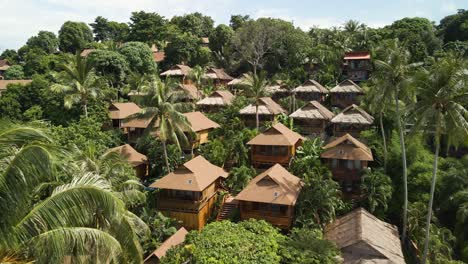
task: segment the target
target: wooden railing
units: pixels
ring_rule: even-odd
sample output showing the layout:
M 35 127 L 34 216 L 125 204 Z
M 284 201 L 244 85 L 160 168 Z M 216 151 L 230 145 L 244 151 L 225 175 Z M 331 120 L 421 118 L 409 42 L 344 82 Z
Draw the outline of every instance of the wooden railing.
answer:
M 283 164 L 289 164 L 289 162 L 291 158 L 291 156 L 273 156 L 265 155 L 253 154 L 252 157 L 252 161 L 255 163 L 270 164 L 274 164 L 278 163 Z
M 246 220 L 251 218 L 255 219 L 264 220 L 278 227 L 287 229 L 290 228 L 292 221 L 292 217 L 287 215 L 275 214 L 269 211 L 250 211 L 242 210 L 241 212 L 241 216 L 243 220 Z

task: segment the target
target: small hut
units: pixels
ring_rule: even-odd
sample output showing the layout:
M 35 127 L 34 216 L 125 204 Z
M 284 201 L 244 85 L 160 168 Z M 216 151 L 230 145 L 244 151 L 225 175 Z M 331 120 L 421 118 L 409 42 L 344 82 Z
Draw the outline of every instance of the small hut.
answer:
M 191 84 L 192 82 L 189 77 L 190 73 L 192 69 L 189 66 L 181 64 L 177 64 L 168 70 L 160 74 L 161 78 L 166 78 L 168 77 L 175 78 L 181 82 L 183 84 Z
M 153 59 L 155 63 L 159 63 L 163 61 L 164 61 L 165 57 L 165 52 L 163 51 L 159 51 L 155 44 L 153 44 L 151 48 L 153 56 Z
M 221 126 L 207 117 L 203 113 L 196 111 L 198 112 L 193 112 L 185 113 L 184 115 L 187 119 L 190 125 L 191 132 L 195 132 L 195 138 L 191 139 L 191 147 L 196 148 L 203 144 L 207 143 L 209 141 L 208 138 L 209 132 Z
M 368 79 L 372 68 L 371 59 L 371 55 L 369 51 L 360 51 L 356 52 L 349 52 L 345 53 L 343 60 L 343 76 L 353 81 L 360 82 Z
M 7 60 L 0 59 L 0 80 L 3 80 L 4 73 L 5 73 L 8 68 L 9 70 L 10 65 Z
M 321 104 L 317 101 L 311 101 L 290 115 L 291 118 L 293 118 L 294 122 L 300 129 L 301 134 L 310 136 L 315 137 L 319 137 L 325 140 L 326 133 L 326 129 L 329 125 L 331 120 L 334 116 L 334 114 Z
M 123 159 L 127 160 L 129 164 L 133 167 L 136 173 L 136 177 L 143 178 L 148 175 L 148 160 L 146 156 L 136 151 L 133 147 L 128 144 L 124 145 L 110 149 L 109 152 L 114 152 L 120 155 Z
M 373 160 L 373 156 L 371 150 L 364 144 L 350 135 L 348 134 L 334 140 L 323 147 L 325 151 L 321 154 L 321 158 L 330 169 L 335 180 L 339 182 L 342 187 L 343 192 L 351 195 L 360 193 L 361 176 L 362 170 L 368 168 L 368 162 Z
M 127 134 L 127 139 L 130 144 L 136 144 L 139 138 L 141 138 L 148 127 L 151 121 L 152 117 L 147 117 L 149 118 L 136 118 L 129 120 L 124 121 L 121 126 Z M 157 136 L 156 133 L 157 125 L 159 124 L 154 124 L 153 131 L 150 132 L 151 135 Z
M 277 82 L 271 85 L 269 85 L 265 87 L 265 91 L 275 100 L 279 100 L 279 99 L 287 97 L 290 93 L 288 89 L 287 90 L 282 82 L 283 81 L 277 81 Z
M 227 86 L 230 81 L 234 80 L 234 78 L 227 74 L 224 70 L 225 69 L 213 68 L 209 68 L 203 77 L 203 79 L 207 80 L 211 80 L 215 86 L 215 87 L 226 86 Z
M 341 252 L 344 264 L 370 263 L 381 264 L 405 264 L 404 256 L 402 252 L 401 244 L 397 227 L 379 219 L 362 208 L 358 208 L 351 212 L 338 218 L 333 222 L 325 227 L 324 234 L 325 238 L 335 243 Z
M 275 117 L 281 114 L 287 114 L 287 111 L 285 110 L 270 97 L 264 97 L 259 99 L 259 103 L 258 110 L 260 124 L 264 124 L 267 121 L 273 121 Z M 240 110 L 239 112 L 247 126 L 254 127 L 256 126 L 256 108 L 255 104 L 249 104 L 249 105 Z
M 179 230 L 167 239 L 153 252 L 149 255 L 148 255 L 144 261 L 144 264 L 156 264 L 160 263 L 161 259 L 165 256 L 168 250 L 183 243 L 188 232 L 183 226 Z
M 304 101 L 310 101 L 314 100 L 315 101 L 324 102 L 325 99 L 327 94 L 329 93 L 328 89 L 321 85 L 321 84 L 314 80 L 309 79 L 300 86 L 297 87 L 293 89 L 293 93 L 295 93 L 296 98 L 297 98 Z
M 204 111 L 209 112 L 218 111 L 222 108 L 227 106 L 231 104 L 234 98 L 234 95 L 230 92 L 226 90 L 218 90 L 214 92 L 209 96 L 197 102 L 196 105 L 202 109 Z
M 212 164 L 200 155 L 185 163 L 174 171 L 151 184 L 150 187 L 159 189 L 157 200 L 157 209 L 167 216 L 178 220 L 182 222 L 183 226 L 189 230 L 201 230 L 206 224 L 214 209 L 218 191 L 221 186 L 221 181 L 228 177 L 228 173 L 221 168 Z
M 345 80 L 330 90 L 331 98 L 331 105 L 337 107 L 344 108 L 353 104 L 359 105 L 361 100 L 362 95 L 364 95 L 364 91 L 356 83 L 351 80 Z
M 252 218 L 264 220 L 282 229 L 290 229 L 294 219 L 294 211 L 296 202 L 302 187 L 302 183 L 300 179 L 288 172 L 285 168 L 278 164 L 276 164 L 250 181 L 249 184 L 234 198 L 239 202 L 240 208 L 240 216 L 242 220 L 247 220 Z
M 4 80 L 0 79 L 0 97 L 2 93 L 5 92 L 10 85 L 27 85 L 33 82 L 31 81 L 33 80 Z
M 189 102 L 195 102 L 202 98 L 203 96 L 202 94 L 195 85 L 191 84 L 181 84 L 177 86 L 176 90 L 179 90 L 185 93 L 187 95 L 180 99 L 182 99 L 182 101 Z
M 268 167 L 274 164 L 278 163 L 284 166 L 289 166 L 290 161 L 296 153 L 296 149 L 301 146 L 304 139 L 302 136 L 286 127 L 282 123 L 278 123 L 255 137 L 247 143 L 251 148 L 251 161 L 253 166 L 258 168 L 266 166 Z
M 368 129 L 373 124 L 374 118 L 361 108 L 359 106 L 352 104 L 344 109 L 342 112 L 330 120 L 333 126 L 333 136 L 338 137 L 348 133 L 355 137 L 359 137 L 361 132 Z
M 115 128 L 121 128 L 125 119 L 137 113 L 141 112 L 141 108 L 139 106 L 132 102 L 129 102 L 125 103 L 113 103 L 109 106 L 108 111 L 109 109 L 109 116 L 112 121 L 112 126 Z
M 227 86 L 230 91 L 236 95 L 241 91 L 244 90 L 247 85 L 248 85 L 246 76 L 248 75 L 244 74 L 239 77 L 232 80 L 227 83 Z

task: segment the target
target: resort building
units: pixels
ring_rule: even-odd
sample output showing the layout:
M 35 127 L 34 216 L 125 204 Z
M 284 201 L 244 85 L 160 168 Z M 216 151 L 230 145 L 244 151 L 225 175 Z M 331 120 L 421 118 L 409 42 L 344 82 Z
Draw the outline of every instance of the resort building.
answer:
M 351 212 L 338 218 L 333 222 L 325 227 L 324 234 L 325 238 L 335 243 L 340 250 L 344 264 L 370 263 L 379 264 L 405 264 L 404 256 L 402 252 L 401 244 L 397 227 L 379 219 L 362 208 L 358 208 Z
M 281 114 L 287 114 L 287 111 L 285 110 L 270 97 L 264 97 L 259 99 L 258 111 L 259 117 L 260 125 L 262 125 L 267 121 L 274 121 L 275 117 Z M 256 108 L 255 104 L 250 104 L 239 111 L 241 116 L 247 126 L 254 127 L 256 126 Z
M 368 162 L 373 160 L 373 156 L 371 150 L 364 144 L 350 135 L 347 134 L 334 140 L 323 147 L 324 151 L 320 156 L 323 161 L 331 171 L 333 176 L 333 179 L 340 183 L 343 193 L 347 196 L 360 195 L 360 188 L 362 171 L 368 167 Z
M 183 226 L 179 230 L 167 239 L 153 252 L 145 258 L 144 263 L 145 264 L 159 264 L 161 260 L 166 254 L 168 250 L 183 243 L 188 232 Z
M 131 165 L 134 169 L 137 177 L 142 178 L 146 177 L 148 174 L 148 160 L 146 156 L 136 151 L 133 147 L 128 144 L 127 144 L 111 149 L 108 151 L 117 153 Z
M 185 95 L 181 100 L 185 102 L 190 102 L 194 103 L 201 99 L 203 96 L 203 95 L 194 84 L 179 84 L 176 88 L 176 89 L 185 93 Z
M 247 220 L 252 218 L 257 219 L 262 219 L 282 229 L 290 229 L 294 219 L 294 214 L 296 202 L 302 187 L 302 183 L 300 179 L 290 173 L 280 165 L 276 164 L 253 179 L 249 183 L 235 198 L 238 202 L 240 207 L 240 216 L 242 220 Z
M 305 101 L 313 101 L 324 102 L 326 98 L 326 96 L 329 92 L 327 88 L 326 88 L 316 81 L 314 80 L 309 79 L 300 86 L 297 87 L 293 89 L 293 93 L 295 93 L 296 98 Z
M 139 106 L 132 102 L 129 102 L 125 103 L 113 103 L 109 106 L 108 111 L 109 109 L 109 116 L 112 121 L 112 127 L 117 128 L 121 128 L 125 119 L 133 115 L 138 113 L 142 110 Z
M 208 80 L 212 82 L 215 87 L 226 86 L 227 86 L 230 81 L 234 80 L 234 78 L 226 73 L 224 69 L 214 68 L 209 68 L 203 77 L 204 80 Z
M 157 200 L 157 209 L 167 216 L 179 220 L 186 229 L 191 230 L 201 230 L 206 224 L 209 218 L 212 214 L 217 196 L 221 183 L 229 175 L 223 169 L 210 163 L 203 156 L 198 156 L 193 159 L 185 163 L 174 171 L 151 184 L 150 187 L 159 189 Z
M 344 108 L 353 104 L 359 105 L 361 101 L 362 96 L 364 95 L 364 91 L 356 83 L 351 80 L 345 80 L 330 90 L 331 100 L 331 105 L 337 107 Z
M 371 60 L 371 56 L 369 51 L 363 51 L 361 52 L 351 52 L 345 53 L 343 60 L 343 75 L 348 79 L 358 82 L 366 80 L 369 78 L 372 67 Z
M 0 79 L 0 97 L 2 93 L 5 92 L 10 85 L 27 85 L 33 82 L 31 81 L 33 80 L 6 80 Z
M 277 100 L 281 99 L 282 98 L 288 97 L 290 93 L 289 90 L 285 88 L 283 83 L 281 82 L 283 81 L 277 81 L 277 82 L 271 85 L 269 85 L 265 87 L 265 91 L 270 95 L 272 99 Z
M 230 92 L 226 90 L 217 90 L 207 97 L 201 100 L 196 103 L 197 106 L 204 111 L 209 112 L 213 112 L 218 111 L 223 108 L 227 106 L 232 104 L 232 102 L 234 99 L 234 95 Z
M 325 107 L 317 101 L 311 101 L 290 115 L 290 117 L 294 120 L 294 124 L 298 126 L 301 134 L 313 137 L 319 137 L 324 140 L 326 137 L 326 130 L 330 124 L 331 120 L 335 115 Z
M 9 69 L 10 65 L 8 62 L 8 61 L 0 59 L 0 80 L 3 80 L 4 79 L 4 75 L 7 69 Z
M 154 62 L 156 63 L 160 63 L 160 62 L 164 61 L 165 57 L 165 52 L 163 51 L 159 51 L 155 44 L 153 44 L 151 48 Z
M 182 84 L 192 84 L 192 82 L 189 76 L 192 69 L 189 66 L 181 64 L 177 64 L 168 70 L 160 74 L 161 78 L 166 78 L 168 77 L 173 78 L 177 80 Z
M 251 165 L 258 168 L 269 167 L 277 163 L 283 166 L 288 167 L 291 159 L 295 156 L 297 147 L 301 146 L 305 138 L 280 123 L 278 123 L 255 137 L 246 144 L 250 146 L 251 152 Z
M 339 137 L 345 134 L 350 134 L 355 137 L 359 137 L 361 132 L 370 128 L 374 121 L 374 118 L 361 108 L 359 106 L 352 104 L 344 109 L 341 113 L 332 118 L 331 121 L 333 128 L 333 134 L 335 137 Z

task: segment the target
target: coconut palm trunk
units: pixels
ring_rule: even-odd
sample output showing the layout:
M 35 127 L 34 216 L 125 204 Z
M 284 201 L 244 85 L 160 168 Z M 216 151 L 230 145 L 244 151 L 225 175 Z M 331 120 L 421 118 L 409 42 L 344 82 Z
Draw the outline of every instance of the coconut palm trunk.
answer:
M 170 172 L 170 167 L 168 158 L 167 149 L 166 141 L 162 141 L 164 155 L 166 166 L 168 173 Z
M 256 102 L 256 107 L 255 105 L 256 111 L 256 128 L 258 132 L 259 129 L 259 119 L 258 106 L 258 102 Z
M 383 149 L 384 153 L 383 152 L 384 158 L 384 170 L 386 173 L 387 169 L 387 152 L 388 154 L 387 148 L 386 137 L 383 122 L 383 114 L 381 110 L 379 113 L 379 122 L 381 133 L 383 145 Z
M 403 244 L 405 240 L 406 239 L 407 225 L 407 217 L 408 199 L 407 176 L 407 167 L 406 152 L 403 127 L 401 121 L 400 113 L 399 109 L 398 90 L 398 88 L 395 92 L 395 106 L 397 121 L 398 130 L 399 130 L 400 145 L 402 153 L 403 180 L 404 194 L 403 217 L 402 238 Z

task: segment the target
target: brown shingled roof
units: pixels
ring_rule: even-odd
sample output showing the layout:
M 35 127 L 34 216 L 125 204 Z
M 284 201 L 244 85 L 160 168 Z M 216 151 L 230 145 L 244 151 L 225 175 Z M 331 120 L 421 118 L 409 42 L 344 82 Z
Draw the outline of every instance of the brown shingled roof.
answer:
M 344 60 L 355 60 L 370 59 L 371 57 L 371 55 L 369 51 L 359 51 L 355 52 L 349 52 L 345 53 L 344 58 Z
M 202 97 L 202 94 L 195 85 L 191 84 L 180 84 L 178 87 L 182 89 L 188 96 L 191 99 L 198 99 Z
M 331 120 L 334 116 L 334 114 L 321 104 L 317 101 L 311 101 L 290 115 L 291 118 L 296 119 L 312 119 L 327 120 Z
M 309 93 L 329 93 L 328 89 L 327 89 L 315 80 L 310 79 L 306 81 L 301 85 L 293 89 L 294 92 Z
M 10 66 L 10 65 L 7 60 L 0 60 L 0 70 L 6 71 Z
M 234 99 L 234 95 L 230 92 L 225 90 L 219 90 L 214 92 L 209 96 L 201 100 L 196 103 L 198 105 L 213 105 L 220 106 L 229 105 L 231 104 L 233 99 Z
M 128 102 L 126 103 L 112 103 L 109 108 L 109 115 L 111 119 L 124 119 L 134 114 L 138 113 L 142 110 L 139 106 L 132 102 Z
M 167 251 L 171 248 L 181 244 L 185 241 L 185 238 L 188 233 L 188 231 L 183 227 L 182 226 L 179 230 L 167 239 L 151 254 L 144 260 L 144 264 L 145 263 L 153 257 L 155 257 L 160 260 L 161 258 L 165 256 Z
M 258 109 L 259 115 L 277 115 L 283 113 L 287 113 L 287 111 L 285 110 L 271 98 L 269 97 L 262 97 L 264 98 L 260 98 L 260 100 Z M 256 110 L 254 109 L 256 108 L 254 104 L 250 104 L 239 111 L 240 115 L 250 115 L 255 114 Z
M 189 75 L 191 70 L 192 70 L 189 66 L 181 64 L 177 64 L 170 69 L 160 74 L 160 76 L 187 76 Z
M 207 117 L 202 113 L 198 111 L 197 112 L 193 112 L 185 113 L 184 114 L 189 122 L 191 127 L 192 131 L 197 132 L 209 129 L 219 128 L 221 126 Z
M 14 85 L 16 84 L 25 85 L 29 84 L 33 81 L 31 80 L 0 80 L 0 90 L 6 90 L 8 85 Z
M 325 238 L 336 243 L 343 253 L 344 263 L 386 263 L 384 262 L 371 262 L 376 259 L 387 259 L 389 264 L 404 264 L 405 262 L 401 247 L 398 231 L 395 226 L 382 221 L 362 208 L 359 208 L 339 218 L 325 228 Z M 367 262 L 358 262 L 362 260 L 370 260 Z
M 217 68 L 209 68 L 204 76 L 204 78 L 209 79 L 215 79 L 219 80 L 230 81 L 234 80 L 234 78 L 226 73 L 224 70 L 225 69 Z
M 373 161 L 372 151 L 364 144 L 350 135 L 351 134 L 346 134 L 329 143 L 323 147 L 325 151 L 321 154 L 321 158 L 332 159 L 357 160 Z
M 357 124 L 361 124 L 370 125 L 373 123 L 374 119 L 371 115 L 358 106 L 354 104 L 352 104 L 344 109 L 341 113 L 337 115 L 332 119 L 331 118 L 331 123 L 338 123 Z
M 148 160 L 146 156 L 138 152 L 132 147 L 128 144 L 127 144 L 111 149 L 107 152 L 114 152 L 118 153 L 121 157 L 125 159 L 134 167 L 138 166 L 142 164 L 147 164 Z
M 361 94 L 364 93 L 364 92 L 361 87 L 351 80 L 348 79 L 343 81 L 336 86 L 330 90 L 330 93 L 357 93 Z
M 288 128 L 281 123 L 278 123 L 273 126 L 255 137 L 246 144 L 251 145 L 265 145 L 286 146 L 293 146 L 300 140 L 304 140 L 304 137 Z
M 290 173 L 283 167 L 279 164 L 276 164 L 250 181 L 248 185 L 236 196 L 235 200 L 275 204 L 288 205 L 295 205 L 295 204 L 302 188 L 302 183 L 300 179 Z
M 150 187 L 154 188 L 178 190 L 193 191 L 202 191 L 221 177 L 225 178 L 229 175 L 221 168 L 212 164 L 203 157 L 202 156 L 198 156 L 185 163 L 174 171 L 151 184 Z

